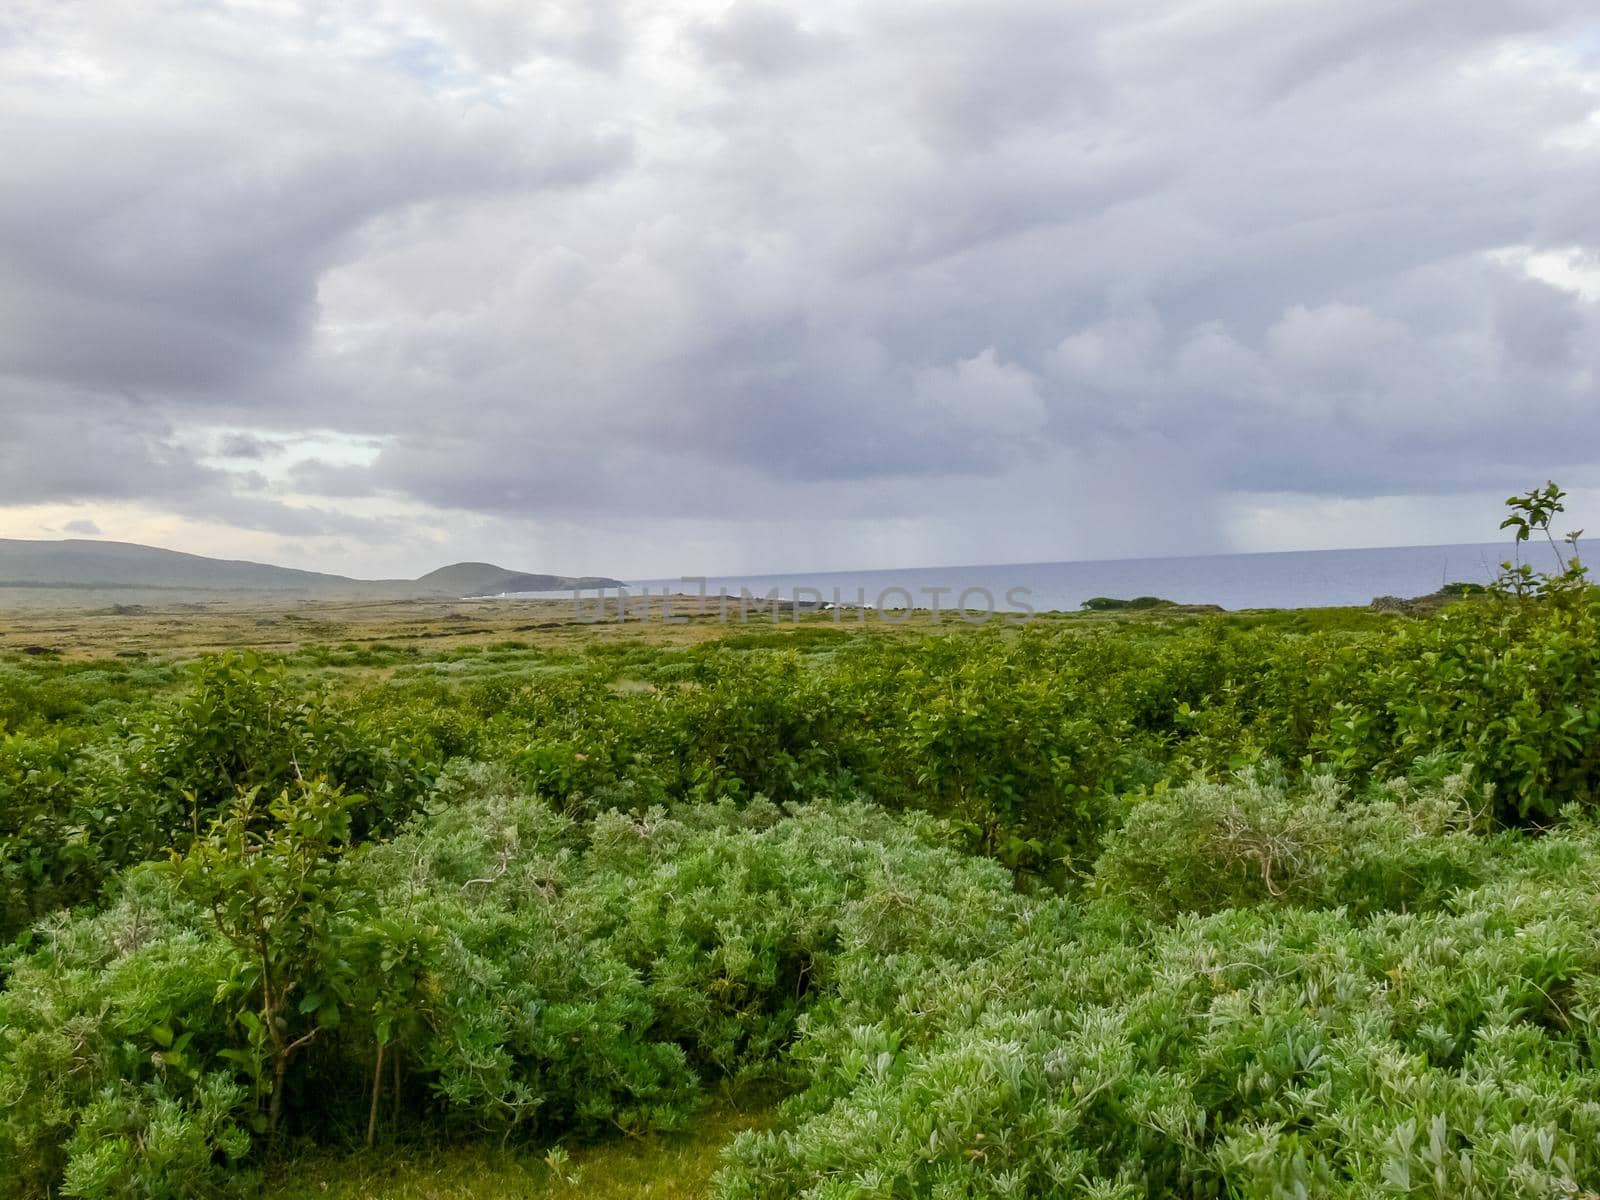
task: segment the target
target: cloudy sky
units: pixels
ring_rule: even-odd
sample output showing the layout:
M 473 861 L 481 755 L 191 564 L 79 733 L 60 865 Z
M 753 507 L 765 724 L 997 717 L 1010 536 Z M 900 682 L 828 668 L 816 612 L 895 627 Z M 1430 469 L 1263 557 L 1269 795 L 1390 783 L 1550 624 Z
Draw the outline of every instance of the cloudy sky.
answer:
M 362 0 L 325 6 L 284 0 L 7 0 L 0 26 L 0 537 L 102 536 L 357 574 L 414 574 L 455 558 L 621 575 L 876 567 L 1493 539 L 1503 497 L 1554 476 L 1600 528 L 1600 29 L 1592 0 L 539 0 Z

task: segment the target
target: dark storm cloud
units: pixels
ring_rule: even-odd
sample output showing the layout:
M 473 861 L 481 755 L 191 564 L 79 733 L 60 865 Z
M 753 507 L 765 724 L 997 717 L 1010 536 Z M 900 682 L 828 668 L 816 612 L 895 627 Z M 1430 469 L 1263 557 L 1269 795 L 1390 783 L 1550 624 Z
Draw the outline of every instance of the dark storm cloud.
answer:
M 963 489 L 974 534 L 1026 507 L 1103 505 L 1107 480 L 1135 481 L 1152 507 L 1139 550 L 1166 522 L 1201 540 L 1230 495 L 1350 498 L 1509 489 L 1558 470 L 1593 481 L 1600 392 L 1600 244 L 1600 24 L 1575 0 L 1115 4 L 1029 0 L 794 4 L 777 0 L 504 4 L 374 1 L 356 9 L 159 6 L 136 18 L 111 4 L 25 6 L 0 41 L 0 372 L 18 414 L 0 443 L 6 503 L 122 498 L 304 536 L 386 537 L 385 518 L 335 514 L 362 501 L 508 519 L 730 516 L 753 502 L 845 517 L 916 513 L 932 491 Z M 374 461 L 312 455 L 268 476 L 264 441 L 237 428 L 380 438 Z

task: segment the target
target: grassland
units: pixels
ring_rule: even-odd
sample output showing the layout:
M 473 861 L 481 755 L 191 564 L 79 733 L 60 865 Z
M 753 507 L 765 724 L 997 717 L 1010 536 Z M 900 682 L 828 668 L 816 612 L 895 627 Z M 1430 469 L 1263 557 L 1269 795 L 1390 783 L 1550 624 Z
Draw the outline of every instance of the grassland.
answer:
M 926 630 L 931 626 L 926 613 L 911 614 L 903 625 L 807 611 L 775 621 L 762 614 L 740 622 L 736 608 L 726 621 L 715 612 L 695 613 L 696 597 L 681 597 L 674 604 L 671 624 L 661 619 L 658 597 L 648 619 L 579 619 L 570 600 L 521 599 L 366 601 L 288 601 L 264 599 L 155 604 L 98 608 L 48 607 L 12 610 L 0 616 L 0 651 L 38 651 L 70 659 L 128 658 L 164 661 L 235 649 L 282 655 L 316 647 L 387 647 L 445 656 L 458 649 L 510 643 L 539 650 L 574 650 L 620 642 L 668 648 L 739 636 L 787 636 L 800 627 L 894 635 Z
M 390 648 L 412 655 L 447 656 L 457 650 L 509 644 L 529 649 L 581 651 L 588 647 L 624 643 L 668 648 L 729 639 L 767 638 L 775 646 L 798 629 L 894 637 L 918 636 L 939 630 L 959 632 L 963 624 L 947 615 L 936 623 L 922 610 L 888 621 L 854 611 L 784 613 L 779 621 L 757 612 L 740 621 L 736 603 L 725 620 L 714 611 L 697 612 L 698 597 L 674 597 L 671 624 L 661 619 L 659 596 L 652 603 L 649 619 L 593 619 L 588 603 L 580 620 L 570 599 L 353 600 L 213 599 L 180 602 L 146 596 L 141 603 L 90 607 L 71 595 L 51 603 L 0 610 L 0 652 L 33 653 L 71 660 L 120 659 L 170 661 L 236 649 L 283 656 L 315 648 Z M 1219 617 L 1178 608 L 1122 612 L 1040 613 L 1030 622 L 1037 627 L 1166 626 L 1213 619 L 1226 626 L 1279 629 L 1291 632 L 1377 629 L 1393 623 L 1395 617 L 1359 608 L 1235 613 Z

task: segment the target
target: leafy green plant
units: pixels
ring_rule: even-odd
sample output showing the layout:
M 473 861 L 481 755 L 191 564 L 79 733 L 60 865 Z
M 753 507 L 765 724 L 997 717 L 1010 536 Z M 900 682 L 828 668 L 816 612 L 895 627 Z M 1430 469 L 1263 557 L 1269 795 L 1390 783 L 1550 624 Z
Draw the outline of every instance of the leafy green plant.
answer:
M 335 935 L 354 909 L 368 899 L 360 890 L 338 885 L 337 860 L 350 841 L 350 813 L 361 798 L 344 796 L 319 779 L 283 792 L 266 806 L 259 803 L 257 790 L 247 792 L 231 805 L 227 815 L 172 863 L 181 890 L 209 913 L 215 930 L 239 951 L 244 966 L 235 984 L 236 1018 L 250 1036 L 250 1051 L 229 1053 L 256 1077 L 256 1091 L 266 1108 L 266 1130 L 276 1132 L 282 1115 L 286 1079 L 291 1060 L 320 1034 L 336 1027 L 357 986 Z
M 1355 912 L 1435 906 L 1457 888 L 1482 881 L 1489 869 L 1488 845 L 1478 833 L 1487 822 L 1488 801 L 1464 771 L 1420 784 L 1398 779 L 1355 798 L 1332 775 L 1318 774 L 1293 787 L 1280 770 L 1263 765 L 1226 782 L 1196 781 L 1173 789 L 1160 784 L 1147 796 L 1135 798 L 1123 826 L 1109 836 L 1094 873 L 1095 889 L 1157 917 L 1273 902 L 1309 906 L 1345 905 Z
M 116 775 L 81 734 L 63 729 L 35 734 L 0 736 L 0 938 L 7 938 L 56 908 L 95 899 L 110 874 L 124 861 L 120 841 L 112 831 L 117 825 L 115 811 L 121 799 L 115 791 Z
M 205 916 L 177 894 L 170 876 L 145 866 L 124 877 L 119 899 L 102 914 L 47 919 L 37 931 L 33 950 L 14 950 L 2 964 L 7 983 L 0 993 L 0 1177 L 12 1186 L 6 1194 L 40 1198 L 57 1194 L 66 1179 L 80 1196 L 219 1195 L 250 1191 L 251 1096 L 226 1052 L 243 1048 L 231 1012 L 245 965 L 229 944 L 205 935 Z
M 812 1079 L 775 1130 L 737 1138 L 713 1193 L 721 1200 L 850 1196 L 1226 1195 L 1255 1200 L 1297 1195 L 1478 1197 L 1580 1195 L 1600 1181 L 1600 1076 L 1590 1055 L 1600 954 L 1587 928 L 1600 883 L 1591 860 L 1594 832 L 1587 831 L 1502 845 L 1493 878 L 1413 911 L 1360 918 L 1341 907 L 1302 909 L 1271 898 L 1201 918 L 1130 925 L 1120 902 L 1023 901 L 1009 928 L 975 949 L 949 939 L 934 962 L 856 956 L 836 968 L 837 998 L 814 1015 L 794 1053 Z
M 1576 555 L 1563 559 L 1557 551 L 1559 572 L 1542 572 L 1509 562 L 1486 599 L 1451 606 L 1435 618 L 1400 628 L 1355 668 L 1341 671 L 1341 687 L 1325 725 L 1309 738 L 1313 750 L 1346 772 L 1400 773 L 1416 757 L 1444 751 L 1472 762 L 1497 796 L 1496 816 L 1507 822 L 1550 822 L 1567 804 L 1593 805 L 1600 791 L 1600 596 Z M 1553 484 L 1508 501 L 1514 511 L 1504 525 L 1515 529 L 1519 542 L 1541 532 L 1550 538 L 1550 521 L 1562 510 L 1560 489 Z
M 363 802 L 350 816 L 356 837 L 393 829 L 412 812 L 426 790 L 429 775 L 404 746 L 358 726 L 322 691 L 291 680 L 282 665 L 270 665 L 255 655 L 230 653 L 202 660 L 194 669 L 190 684 L 173 707 L 135 731 L 129 747 L 135 758 L 133 777 L 144 783 L 164 820 L 184 823 L 196 835 L 208 820 L 253 788 L 271 795 L 305 778 L 322 775 Z
M 68 1145 L 68 1161 L 61 1187 L 63 1195 L 89 1200 L 119 1200 L 135 1196 L 152 1200 L 222 1200 L 252 1191 L 258 1176 L 244 1164 L 251 1143 L 248 1133 L 234 1119 L 246 1090 L 222 1073 L 200 1079 L 187 1103 L 180 1103 L 156 1084 L 137 1089 L 125 1085 L 108 1087 L 87 1107 Z
M 1518 547 L 1536 534 L 1544 536 L 1560 569 L 1557 573 L 1541 572 L 1519 561 L 1503 562 L 1496 587 L 1515 596 L 1546 596 L 1563 590 L 1585 587 L 1587 573 L 1577 554 L 1577 545 L 1583 530 L 1566 533 L 1561 541 L 1570 548 L 1565 556 L 1557 544 L 1551 526 L 1555 516 L 1565 511 L 1565 492 L 1552 481 L 1541 488 L 1535 488 L 1524 494 L 1510 497 L 1505 503 L 1512 511 L 1499 528 L 1513 530 Z

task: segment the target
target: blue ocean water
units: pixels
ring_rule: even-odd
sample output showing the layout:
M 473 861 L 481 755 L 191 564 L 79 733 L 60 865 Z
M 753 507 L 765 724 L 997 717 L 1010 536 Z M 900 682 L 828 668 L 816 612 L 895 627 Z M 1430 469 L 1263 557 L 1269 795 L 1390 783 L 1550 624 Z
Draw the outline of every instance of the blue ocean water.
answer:
M 928 589 L 949 589 L 937 598 L 940 608 L 952 611 L 963 591 L 981 588 L 993 598 L 996 611 L 1077 610 L 1086 598 L 1152 595 L 1182 603 L 1217 604 L 1228 610 L 1364 605 L 1380 594 L 1409 597 L 1431 593 L 1447 582 L 1489 583 L 1512 550 L 1507 542 L 1490 544 L 1404 547 L 1022 564 L 1007 564 L 706 578 L 705 594 L 739 596 L 742 588 L 759 597 L 776 588 L 781 600 L 810 599 L 836 600 L 882 608 L 931 607 L 936 598 Z M 698 593 L 699 581 L 656 579 L 629 582 L 632 594 Z M 1523 560 L 1547 570 L 1556 564 L 1550 547 L 1530 545 L 1522 547 Z M 984 597 L 969 593 L 969 608 L 982 609 Z M 536 595 L 572 597 L 570 592 Z

